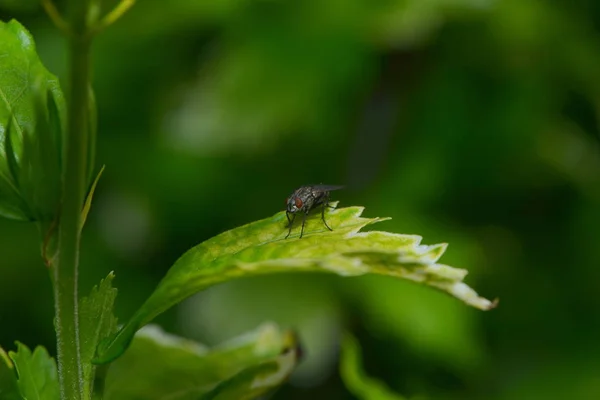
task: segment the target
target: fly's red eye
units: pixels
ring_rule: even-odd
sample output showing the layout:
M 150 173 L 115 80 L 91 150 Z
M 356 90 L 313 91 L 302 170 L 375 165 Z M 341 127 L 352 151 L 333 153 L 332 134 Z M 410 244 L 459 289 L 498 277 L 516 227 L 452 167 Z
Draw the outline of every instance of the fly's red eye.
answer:
M 285 203 L 286 201 L 286 206 L 289 202 L 289 198 L 286 198 Z
M 303 203 L 301 199 L 297 197 L 295 199 L 295 204 L 297 208 L 302 208 Z

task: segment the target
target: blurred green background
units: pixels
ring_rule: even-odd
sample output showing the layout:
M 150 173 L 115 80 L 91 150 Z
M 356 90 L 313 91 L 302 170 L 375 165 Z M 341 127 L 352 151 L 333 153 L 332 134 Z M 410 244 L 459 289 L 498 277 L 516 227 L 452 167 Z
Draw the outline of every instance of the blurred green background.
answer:
M 167 330 L 213 345 L 270 320 L 299 329 L 308 357 L 275 399 L 351 399 L 337 373 L 339 335 L 346 327 L 356 333 L 363 347 L 366 370 L 406 397 L 441 399 L 600 399 L 600 246 L 600 1 L 590 0 L 544 2 L 537 0 L 212 0 L 143 0 L 95 42 L 94 82 L 99 108 L 98 164 L 106 164 L 84 236 L 80 281 L 83 294 L 113 269 L 117 275 L 117 316 L 124 322 L 150 293 L 177 257 L 190 247 L 218 233 L 283 210 L 285 199 L 295 187 L 310 183 L 347 184 L 348 190 L 334 193 L 341 206 L 365 205 L 367 216 L 392 216 L 380 229 L 424 235 L 424 243 L 451 243 L 441 262 L 471 271 L 466 281 L 485 297 L 501 299 L 498 309 L 486 313 L 471 309 L 454 299 L 417 285 L 383 278 L 343 278 L 325 275 L 283 275 L 250 279 L 222 285 L 195 296 L 157 319 Z M 55 354 L 50 280 L 40 259 L 37 232 L 32 224 L 0 222 L 0 346 L 12 349 L 15 339 L 30 345 L 43 344 Z M 0 0 L 0 18 L 18 18 L 33 34 L 43 61 L 53 73 L 65 77 L 65 43 L 35 1 Z

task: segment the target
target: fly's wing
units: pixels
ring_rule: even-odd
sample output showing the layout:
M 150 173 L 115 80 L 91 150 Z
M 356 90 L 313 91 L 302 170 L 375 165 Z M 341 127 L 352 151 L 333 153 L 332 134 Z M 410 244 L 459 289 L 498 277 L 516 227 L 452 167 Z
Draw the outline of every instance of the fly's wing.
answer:
M 312 185 L 311 188 L 316 195 L 314 206 L 318 205 L 323 204 L 328 197 L 328 192 L 341 189 L 345 186 L 337 185 L 326 185 L 320 184 L 318 185 Z
M 344 186 L 340 185 L 328 185 L 320 184 L 318 185 L 313 185 L 311 186 L 314 190 L 323 192 L 327 192 L 337 190 L 344 188 Z

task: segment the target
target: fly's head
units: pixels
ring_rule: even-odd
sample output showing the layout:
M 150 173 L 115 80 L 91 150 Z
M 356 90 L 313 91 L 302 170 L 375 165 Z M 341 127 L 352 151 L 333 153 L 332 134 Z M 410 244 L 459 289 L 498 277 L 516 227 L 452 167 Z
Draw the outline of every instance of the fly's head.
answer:
M 304 203 L 301 198 L 294 194 L 287 198 L 286 201 L 286 206 L 287 212 L 292 213 L 296 213 L 303 209 Z

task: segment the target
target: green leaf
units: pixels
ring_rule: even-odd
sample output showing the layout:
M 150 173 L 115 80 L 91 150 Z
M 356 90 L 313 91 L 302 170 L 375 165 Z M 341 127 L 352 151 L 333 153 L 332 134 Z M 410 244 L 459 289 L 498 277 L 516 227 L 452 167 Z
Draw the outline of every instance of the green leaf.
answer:
M 207 398 L 223 398 L 241 399 L 250 394 L 256 396 L 264 393 L 281 384 L 293 369 L 296 364 L 297 345 L 295 336 L 290 332 L 282 332 L 274 324 L 266 324 L 256 330 L 212 349 L 207 348 L 195 342 L 165 333 L 157 325 L 149 325 L 137 333 L 128 352 L 122 357 L 110 365 L 106 377 L 104 395 L 104 400 L 121 400 L 138 398 L 147 400 L 168 398 L 175 400 Z
M 57 369 L 55 361 L 48 353 L 45 348 L 38 346 L 32 353 L 28 347 L 17 341 L 17 352 L 8 352 L 15 366 L 18 377 L 17 384 L 22 397 L 28 400 L 55 400 L 59 399 L 59 390 Z
M 91 395 L 93 391 L 93 386 L 95 367 L 91 362 L 95 355 L 95 351 L 99 342 L 116 331 L 117 321 L 113 314 L 113 306 L 118 290 L 112 287 L 112 281 L 115 275 L 111 272 L 106 278 L 102 280 L 98 286 L 94 286 L 89 296 L 81 299 L 79 308 L 80 324 L 80 337 L 81 355 L 85 385 L 84 390 Z
M 300 351 L 298 347 L 293 348 L 285 348 L 281 354 L 271 359 L 256 366 L 248 368 L 239 373 L 232 378 L 220 384 L 213 390 L 200 398 L 203 400 L 246 400 L 254 399 L 271 392 L 280 386 L 290 375 L 293 371 L 299 359 Z
M 81 230 L 84 226 L 91 207 L 91 205 L 97 184 L 106 166 L 103 165 L 93 182 L 91 187 L 85 200 L 84 206 L 82 211 L 81 224 Z
M 33 39 L 27 30 L 15 20 L 6 23 L 0 21 L 0 42 L 2 46 L 0 50 L 0 197 L 0 215 L 14 219 L 24 220 L 51 221 L 56 215 L 60 198 L 62 166 L 62 139 L 65 129 L 66 104 L 57 78 L 46 69 L 38 57 Z
M 17 382 L 17 376 L 12 362 L 5 351 L 0 346 L 0 399 L 7 400 L 21 400 L 22 398 L 19 392 Z
M 446 248 L 446 244 L 420 245 L 421 237 L 414 235 L 403 235 L 377 231 L 358 233 L 364 227 L 385 220 L 384 218 L 362 218 L 363 207 L 350 207 L 326 211 L 326 219 L 333 231 L 327 230 L 318 216 L 308 218 L 304 237 L 299 239 L 299 225 L 289 239 L 284 239 L 287 233 L 287 221 L 285 212 L 278 213 L 272 217 L 251 223 L 216 236 L 198 245 L 187 252 L 175 263 L 153 293 L 125 326 L 111 340 L 101 343 L 98 350 L 98 363 L 110 362 L 124 352 L 137 330 L 162 312 L 191 295 L 215 284 L 242 277 L 283 272 L 331 272 L 344 276 L 357 276 L 367 274 L 377 274 L 416 281 L 446 292 L 472 306 L 484 310 L 492 309 L 496 304 L 481 297 L 462 281 L 468 271 L 436 263 Z
M 402 400 L 406 398 L 399 395 L 390 390 L 385 384 L 375 379 L 366 376 L 362 369 L 362 365 L 359 342 L 351 335 L 347 333 L 343 337 L 341 358 L 340 365 L 340 373 L 346 387 L 351 393 L 359 399 L 370 400 Z

